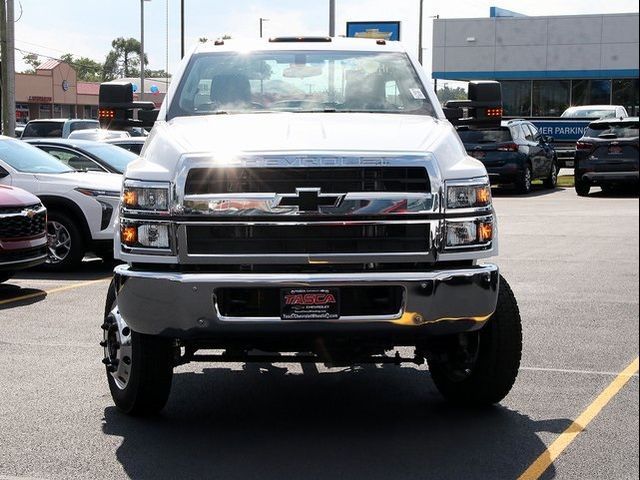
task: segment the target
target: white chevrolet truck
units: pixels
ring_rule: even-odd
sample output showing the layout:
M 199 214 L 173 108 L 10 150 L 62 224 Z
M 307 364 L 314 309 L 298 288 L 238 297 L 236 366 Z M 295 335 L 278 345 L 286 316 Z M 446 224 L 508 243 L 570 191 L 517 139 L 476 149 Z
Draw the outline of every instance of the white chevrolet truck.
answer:
M 153 113 L 145 102 L 132 102 L 131 84 L 106 83 L 101 88 L 100 113 L 103 126 L 154 125 L 140 158 L 127 166 L 114 251 L 123 264 L 116 267 L 106 302 L 102 343 L 108 382 L 115 405 L 127 413 L 140 414 L 162 410 L 169 396 L 174 367 L 193 361 L 224 362 L 311 362 L 340 366 L 368 363 L 428 363 L 431 378 L 446 400 L 469 404 L 492 404 L 501 401 L 512 388 L 519 368 L 522 340 L 520 316 L 514 295 L 495 264 L 481 263 L 498 252 L 497 225 L 486 168 L 468 156 L 452 125 L 499 126 L 501 115 L 500 85 L 493 82 L 470 83 L 469 99 L 441 108 L 423 68 L 398 43 L 379 40 L 314 37 L 290 37 L 256 41 L 219 40 L 198 45 L 181 62 L 162 107 Z

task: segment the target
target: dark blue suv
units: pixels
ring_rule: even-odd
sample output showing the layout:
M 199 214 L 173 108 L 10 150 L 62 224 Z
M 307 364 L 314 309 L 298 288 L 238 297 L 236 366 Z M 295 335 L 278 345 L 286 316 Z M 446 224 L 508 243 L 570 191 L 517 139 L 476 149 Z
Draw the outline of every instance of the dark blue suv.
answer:
M 553 138 L 541 135 L 535 126 L 526 120 L 508 120 L 502 122 L 501 127 L 497 129 L 474 130 L 459 126 L 458 133 L 469 155 L 481 161 L 486 167 L 492 185 L 514 184 L 520 193 L 530 193 L 532 186 L 532 181 L 536 179 L 542 179 L 545 187 L 552 189 L 557 185 L 558 165 L 556 153 L 551 143 Z

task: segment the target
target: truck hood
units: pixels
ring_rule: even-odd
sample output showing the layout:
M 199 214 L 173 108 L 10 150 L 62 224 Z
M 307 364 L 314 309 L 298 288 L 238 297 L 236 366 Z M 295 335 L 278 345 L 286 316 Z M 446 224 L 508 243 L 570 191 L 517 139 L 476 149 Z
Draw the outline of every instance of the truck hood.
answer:
M 459 170 L 453 178 L 482 175 L 487 175 L 482 164 L 468 157 L 454 129 L 448 122 L 422 115 L 351 113 L 257 113 L 245 114 L 217 115 L 175 118 L 168 122 L 157 122 L 149 138 L 141 160 L 132 162 L 127 171 L 127 177 L 162 180 L 174 174 L 180 157 L 185 154 L 209 154 L 214 158 L 245 154 L 304 153 L 412 154 L 430 152 L 437 156 L 439 167 L 446 179 L 450 176 L 446 171 Z

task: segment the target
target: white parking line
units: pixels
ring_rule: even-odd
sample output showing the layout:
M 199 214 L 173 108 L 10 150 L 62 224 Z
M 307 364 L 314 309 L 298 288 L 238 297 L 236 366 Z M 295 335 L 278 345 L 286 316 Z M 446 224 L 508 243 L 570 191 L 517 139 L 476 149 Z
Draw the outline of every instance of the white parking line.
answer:
M 620 375 L 620 372 L 606 371 L 594 371 L 590 370 L 570 369 L 549 368 L 537 367 L 520 367 L 520 370 L 531 371 L 553 372 L 562 373 L 587 374 L 595 375 L 616 376 Z M 638 377 L 638 373 L 628 375 L 634 377 Z

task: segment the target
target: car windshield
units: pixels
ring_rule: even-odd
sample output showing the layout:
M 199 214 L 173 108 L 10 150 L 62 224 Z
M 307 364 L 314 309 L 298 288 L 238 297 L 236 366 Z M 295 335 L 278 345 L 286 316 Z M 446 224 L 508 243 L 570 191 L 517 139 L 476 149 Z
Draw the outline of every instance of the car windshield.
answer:
M 95 144 L 88 146 L 83 146 L 83 148 L 91 154 L 105 162 L 115 170 L 123 174 L 128 164 L 133 160 L 138 159 L 137 155 L 129 151 L 110 144 L 104 144 L 96 142 Z
M 74 171 L 52 156 L 29 144 L 21 141 L 13 140 L 0 141 L 0 159 L 16 170 L 23 173 L 49 173 L 56 174 L 72 172 Z
M 398 53 L 331 51 L 280 51 L 276 52 L 216 53 L 195 55 L 188 66 L 169 110 L 169 117 L 231 113 L 274 112 L 359 112 L 402 113 L 434 115 L 434 110 L 420 81 L 406 54 Z
M 476 130 L 460 129 L 458 133 L 461 139 L 464 144 L 500 143 L 503 143 L 512 141 L 512 137 L 509 128 L 503 127 L 502 128 L 493 130 Z
M 584 137 L 596 138 L 601 137 L 632 138 L 639 138 L 639 123 L 637 122 L 626 122 L 598 123 L 589 125 Z
M 578 109 L 570 108 L 565 111 L 561 116 L 567 118 L 615 118 L 616 109 L 605 109 L 601 108 L 595 109 Z

